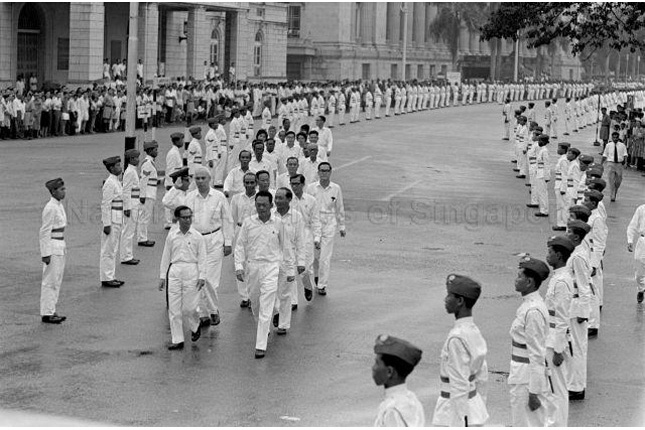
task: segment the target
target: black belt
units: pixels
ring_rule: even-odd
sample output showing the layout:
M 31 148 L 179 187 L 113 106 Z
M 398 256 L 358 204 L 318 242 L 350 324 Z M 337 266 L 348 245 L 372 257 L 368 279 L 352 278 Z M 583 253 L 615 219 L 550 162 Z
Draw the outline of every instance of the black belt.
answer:
M 202 235 L 203 236 L 212 234 L 217 232 L 222 228 L 220 227 L 212 231 L 204 233 L 201 233 Z

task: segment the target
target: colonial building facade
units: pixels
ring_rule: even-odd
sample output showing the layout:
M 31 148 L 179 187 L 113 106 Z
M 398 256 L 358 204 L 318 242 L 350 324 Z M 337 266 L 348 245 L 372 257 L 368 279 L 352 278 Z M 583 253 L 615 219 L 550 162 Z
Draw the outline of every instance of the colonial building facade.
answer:
M 138 9 L 138 56 L 143 62 L 144 80 L 151 80 L 154 75 L 172 77 L 184 76 L 203 77 L 205 61 L 215 63 L 224 75 L 233 64 L 237 79 L 250 80 L 284 80 L 286 76 L 286 20 L 287 6 L 282 3 L 222 2 L 140 2 Z M 129 3 L 90 2 L 51 3 L 0 2 L 0 84 L 4 87 L 12 84 L 20 74 L 27 78 L 33 73 L 41 83 L 48 81 L 64 84 L 82 84 L 101 79 L 103 62 L 106 57 L 111 64 L 128 56 Z

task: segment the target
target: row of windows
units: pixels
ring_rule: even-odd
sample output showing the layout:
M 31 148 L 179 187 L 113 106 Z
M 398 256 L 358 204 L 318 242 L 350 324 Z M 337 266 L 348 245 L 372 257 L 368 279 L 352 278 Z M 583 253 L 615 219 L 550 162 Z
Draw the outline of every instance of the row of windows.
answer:
M 432 64 L 428 64 L 428 75 L 425 74 L 427 68 L 422 64 L 417 64 L 417 72 L 416 79 L 425 79 L 435 77 L 436 71 L 436 65 Z M 371 63 L 362 63 L 362 79 L 368 80 L 373 78 L 371 74 Z M 390 79 L 399 79 L 403 78 L 399 74 L 399 64 L 393 62 L 390 67 Z M 406 64 L 406 79 L 411 79 L 412 64 Z M 447 65 L 441 65 L 441 70 L 440 74 L 445 75 L 447 72 Z
M 263 35 L 259 30 L 255 36 L 254 44 L 253 59 L 254 76 L 262 76 L 262 57 Z M 218 29 L 213 29 L 211 34 L 210 49 L 210 62 L 212 63 L 219 64 L 219 45 L 220 35 Z

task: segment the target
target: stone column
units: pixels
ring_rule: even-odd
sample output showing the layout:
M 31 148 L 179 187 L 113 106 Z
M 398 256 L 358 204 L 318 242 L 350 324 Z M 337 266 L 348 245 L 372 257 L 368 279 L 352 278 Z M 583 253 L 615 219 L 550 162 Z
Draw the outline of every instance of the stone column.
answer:
M 376 12 L 377 4 L 373 2 L 367 2 L 363 4 L 361 22 L 363 27 L 363 31 L 361 35 L 362 43 L 367 43 L 371 44 L 375 43 L 376 39 L 376 28 L 378 24 L 378 21 L 376 21 Z
M 0 58 L 3 58 L 0 62 L 0 84 L 7 83 L 2 87 L 10 85 L 9 84 L 14 80 L 12 76 L 16 68 L 15 60 L 15 56 L 12 51 L 14 46 L 13 44 L 14 38 L 12 34 L 12 3 L 6 2 L 0 2 Z
M 192 76 L 196 79 L 203 79 L 204 61 L 208 61 L 209 57 L 209 40 L 210 42 L 209 31 L 210 27 L 206 20 L 205 7 L 200 6 L 190 8 L 188 12 L 187 39 L 186 77 Z
M 80 2 L 71 2 L 70 7 L 70 24 L 69 28 L 70 52 L 68 77 L 69 82 L 84 83 L 102 78 L 102 70 L 104 46 L 104 29 L 105 11 L 103 2 L 90 3 Z
M 387 11 L 388 21 L 390 29 L 390 33 L 391 37 L 389 41 L 391 44 L 398 45 L 400 42 L 400 6 L 400 2 L 387 2 Z
M 228 20 L 230 15 L 231 24 L 230 39 L 224 42 L 230 45 L 230 62 L 235 62 L 236 80 L 244 80 L 249 76 L 253 76 L 253 66 L 252 62 L 253 52 L 253 45 L 255 37 L 255 31 L 249 27 L 254 25 L 248 23 L 248 11 L 243 10 L 239 10 L 226 16 Z M 231 64 L 225 64 L 226 70 L 222 71 L 228 75 L 228 69 Z
M 459 50 L 462 55 L 469 55 L 469 45 L 470 41 L 468 29 L 464 23 L 460 23 L 459 32 Z
M 158 3 L 154 2 L 139 3 L 138 47 L 138 56 L 143 62 L 144 81 L 152 79 L 157 72 L 158 60 L 159 17 Z
M 386 27 L 388 23 L 387 19 L 387 15 L 388 5 L 386 2 L 376 2 L 374 10 L 374 44 L 386 44 Z
M 426 25 L 425 18 L 425 3 L 421 2 L 413 3 L 414 7 L 413 10 L 414 12 L 411 16 L 415 23 L 415 39 L 416 45 L 421 46 L 424 44 L 424 26 Z

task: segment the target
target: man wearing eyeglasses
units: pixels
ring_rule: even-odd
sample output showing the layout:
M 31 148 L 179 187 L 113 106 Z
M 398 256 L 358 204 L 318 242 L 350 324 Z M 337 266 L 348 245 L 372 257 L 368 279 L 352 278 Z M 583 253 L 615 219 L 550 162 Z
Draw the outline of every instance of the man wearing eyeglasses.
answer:
M 337 228 L 339 229 L 341 237 L 345 237 L 346 233 L 345 220 L 345 214 L 341 188 L 338 184 L 331 182 L 332 165 L 328 162 L 321 162 L 318 166 L 318 172 L 319 180 L 309 185 L 306 192 L 316 198 L 319 211 L 321 226 L 321 237 L 319 245 L 315 248 L 320 250 L 317 260 L 318 264 L 317 276 L 315 278 L 317 285 L 317 291 L 319 295 L 326 295 L 326 289 L 328 285 L 331 261 L 331 256 L 333 252 L 334 240 Z

